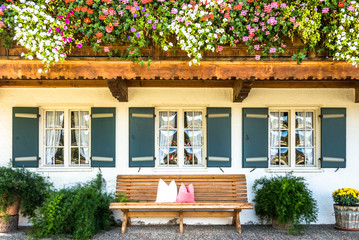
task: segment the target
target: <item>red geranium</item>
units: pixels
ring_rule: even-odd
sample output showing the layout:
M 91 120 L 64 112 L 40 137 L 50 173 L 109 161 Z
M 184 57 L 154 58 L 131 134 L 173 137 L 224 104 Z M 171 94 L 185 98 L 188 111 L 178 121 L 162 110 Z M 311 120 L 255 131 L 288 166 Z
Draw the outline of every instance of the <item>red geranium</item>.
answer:
M 85 17 L 84 22 L 88 24 L 92 22 L 91 21 L 89 18 L 86 18 Z
M 344 7 L 345 3 L 345 0 L 341 1 L 340 1 L 338 5 L 338 7 Z
M 105 20 L 106 18 L 106 16 L 104 15 L 100 15 L 99 18 L 101 20 Z
M 88 5 L 92 5 L 93 4 L 93 0 L 87 0 L 86 3 Z

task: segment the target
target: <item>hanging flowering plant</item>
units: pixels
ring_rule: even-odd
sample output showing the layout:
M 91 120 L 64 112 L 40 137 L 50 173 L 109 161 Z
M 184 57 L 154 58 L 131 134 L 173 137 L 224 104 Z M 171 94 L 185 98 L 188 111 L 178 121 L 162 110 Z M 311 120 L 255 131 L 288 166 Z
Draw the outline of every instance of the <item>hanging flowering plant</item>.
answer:
M 342 8 L 337 16 L 338 18 L 338 23 L 339 27 L 334 29 L 328 34 L 327 45 L 329 49 L 333 50 L 335 60 L 342 60 L 350 62 L 356 66 L 359 64 L 359 23 L 358 19 L 359 15 L 359 5 L 356 1 L 352 1 L 347 8 Z
M 179 10 L 175 8 L 170 10 L 177 13 L 176 17 L 168 27 L 177 37 L 178 44 L 180 48 L 188 53 L 188 57 L 193 59 L 189 63 L 190 67 L 193 64 L 197 65 L 202 57 L 202 53 L 205 49 L 213 52 L 217 49 L 219 52 L 223 49 L 222 45 L 229 42 L 230 38 L 225 29 L 231 19 L 229 11 L 232 7 L 222 0 L 200 0 L 199 2 L 191 1 L 190 4 L 185 4 L 181 5 Z M 165 46 L 163 50 L 167 51 L 169 47 L 173 47 L 173 43 L 169 43 L 169 46 Z M 224 17 L 217 17 L 222 13 Z
M 60 61 L 64 61 L 69 50 L 64 47 L 74 41 L 72 34 L 67 25 L 69 22 L 68 17 L 58 16 L 58 20 L 44 12 L 47 8 L 46 4 L 51 0 L 46 0 L 46 2 L 42 4 L 37 4 L 32 1 L 19 0 L 21 1 L 16 5 L 12 4 L 8 5 L 8 9 L 13 11 L 16 15 L 14 17 L 13 26 L 12 26 L 15 31 L 15 35 L 13 39 L 18 41 L 16 42 L 24 47 L 29 51 L 21 55 L 30 60 L 31 60 L 35 57 L 41 60 L 46 66 L 45 73 L 53 63 Z M 43 69 L 39 69 L 39 73 L 42 73 Z
M 319 51 L 330 50 L 335 59 L 348 61 L 358 65 L 358 54 L 357 46 L 359 38 L 358 13 L 358 5 L 357 1 L 339 0 L 276 0 L 136 0 L 42 0 L 24 1 L 6 0 L 0 7 L 0 38 L 8 44 L 14 39 L 29 51 L 24 55 L 27 59 L 38 58 L 44 62 L 46 71 L 53 63 L 65 60 L 73 46 L 82 47 L 82 44 L 90 46 L 96 51 L 104 51 L 110 56 L 118 56 L 142 64 L 148 59 L 153 45 L 164 51 L 185 51 L 190 59 L 190 65 L 198 65 L 207 51 L 212 52 L 221 52 L 224 45 L 246 45 L 249 52 L 258 60 L 268 56 L 279 56 L 287 51 L 287 44 L 293 36 L 299 37 L 302 43 L 301 47 L 292 57 L 300 62 L 306 58 L 307 51 L 315 48 Z M 125 50 L 120 51 L 118 45 L 126 45 Z M 11 36 L 11 41 L 6 40 Z

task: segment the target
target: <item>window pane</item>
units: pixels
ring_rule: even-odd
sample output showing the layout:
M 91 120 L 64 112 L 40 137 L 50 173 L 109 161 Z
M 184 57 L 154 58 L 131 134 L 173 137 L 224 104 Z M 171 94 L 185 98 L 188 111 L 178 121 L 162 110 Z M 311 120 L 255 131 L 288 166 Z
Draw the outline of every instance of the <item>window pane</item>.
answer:
M 185 148 L 184 151 L 184 164 L 187 165 L 192 165 L 193 163 L 193 152 L 192 148 Z
M 279 147 L 279 131 L 271 131 L 270 136 L 270 146 L 273 147 Z
M 308 166 L 312 166 L 314 165 L 314 161 L 313 150 L 312 148 L 307 148 L 306 151 L 305 156 L 306 154 L 306 165 Z
M 79 150 L 76 146 L 76 148 L 71 148 L 71 164 L 79 164 Z
M 288 112 L 281 112 L 280 115 L 280 125 L 281 129 L 288 129 Z
M 168 155 L 169 160 L 169 164 L 172 165 L 177 165 L 178 163 L 177 152 L 177 148 L 170 148 L 169 151 L 169 157 Z
M 169 126 L 169 128 L 173 128 L 176 129 L 177 127 L 177 113 L 175 112 L 169 112 L 168 122 Z
M 79 112 L 77 111 L 72 111 L 71 114 L 71 128 L 78 128 L 79 126 Z
M 46 163 L 49 164 L 64 164 L 64 152 L 63 148 L 47 148 L 46 151 Z
M 89 112 L 87 111 L 81 111 L 80 114 L 80 124 L 81 128 L 88 128 L 89 126 Z
M 62 111 L 56 111 L 55 114 L 55 128 L 64 128 L 64 112 Z
M 194 128 L 202 128 L 202 112 L 194 112 L 194 118 L 193 125 L 194 123 Z
M 193 134 L 193 141 L 192 139 L 193 146 L 201 146 L 202 144 L 202 130 L 197 130 L 192 132 Z
M 270 128 L 273 129 L 279 129 L 279 113 L 277 112 L 271 112 L 270 115 Z
M 305 132 L 306 142 L 306 147 L 313 147 L 313 132 L 312 130 L 308 130 Z
M 271 156 L 270 157 L 271 165 L 279 165 L 279 149 L 277 148 L 271 148 L 270 153 Z
M 193 151 L 193 155 L 194 165 L 202 165 L 202 149 L 200 148 L 194 148 Z
M 79 134 L 79 130 L 71 130 L 71 146 L 78 146 L 79 144 L 80 138 Z
M 80 142 L 81 146 L 89 146 L 89 130 L 80 130 L 80 134 L 81 134 L 80 138 Z
M 177 146 L 177 130 L 173 130 L 169 131 L 165 130 L 160 130 L 159 143 L 160 147 L 171 146 Z
M 313 127 L 313 112 L 307 112 L 306 115 L 306 128 L 308 129 L 312 129 Z
M 304 145 L 305 138 L 304 133 L 305 135 L 305 131 L 298 131 L 297 129 L 296 133 L 296 137 L 295 135 L 296 141 L 296 147 L 304 147 L 305 143 Z
M 46 130 L 46 146 L 63 146 L 64 144 L 64 130 Z
M 168 113 L 166 112 L 159 112 L 159 126 L 162 130 L 162 128 L 166 128 L 167 130 L 168 124 Z
M 169 129 L 177 128 L 177 113 L 175 112 L 160 112 L 160 123 L 159 121 L 160 126 L 159 126 L 161 129 L 166 128 L 171 128 Z
M 166 165 L 168 162 L 168 148 L 160 148 L 159 151 L 159 157 L 160 165 Z
M 302 148 L 296 148 L 296 165 L 303 165 L 305 164 L 305 160 L 304 149 Z
M 193 140 L 192 135 L 192 131 L 190 130 L 185 130 L 184 133 L 184 146 L 192 146 L 192 138 Z
M 46 127 L 49 128 L 53 128 L 54 126 L 54 112 L 52 111 L 47 111 L 46 114 Z
M 193 121 L 194 123 L 193 118 L 193 112 L 184 112 L 184 127 L 187 128 L 192 128 L 194 124 Z
M 89 148 L 80 148 L 80 164 L 89 164 Z
M 295 128 L 298 129 L 303 129 L 305 127 L 304 124 L 304 117 L 305 113 L 303 112 L 296 112 L 295 115 Z
M 280 132 L 281 136 L 281 140 L 280 140 L 282 148 L 283 147 L 288 147 L 288 131 L 286 130 L 287 131 L 282 131 Z
M 288 149 L 286 148 L 281 148 L 280 151 L 280 165 L 288 165 Z

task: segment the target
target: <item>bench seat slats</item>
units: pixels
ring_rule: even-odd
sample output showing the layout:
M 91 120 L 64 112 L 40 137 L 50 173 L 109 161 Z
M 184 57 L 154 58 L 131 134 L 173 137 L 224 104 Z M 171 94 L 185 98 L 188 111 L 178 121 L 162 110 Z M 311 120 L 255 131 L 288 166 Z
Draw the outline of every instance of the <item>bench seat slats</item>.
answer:
M 253 204 L 251 203 L 112 203 L 111 202 L 110 209 L 179 209 L 177 210 L 184 209 L 249 209 L 253 208 Z
M 110 204 L 110 209 L 121 209 L 124 214 L 122 228 L 122 233 L 125 233 L 127 224 L 130 223 L 130 217 L 179 217 L 180 221 L 180 234 L 183 230 L 183 217 L 233 217 L 233 223 L 237 228 L 237 232 L 241 233 L 239 214 L 242 209 L 253 209 L 253 203 L 248 203 L 247 196 L 247 191 L 246 178 L 244 174 L 239 174 L 209 175 L 118 175 L 116 181 L 116 193 L 126 194 L 127 199 L 139 202 L 127 202 L 123 203 L 117 202 Z M 168 184 L 175 179 L 178 189 L 183 182 L 187 186 L 192 183 L 194 187 L 196 203 L 155 203 L 159 179 L 163 180 Z

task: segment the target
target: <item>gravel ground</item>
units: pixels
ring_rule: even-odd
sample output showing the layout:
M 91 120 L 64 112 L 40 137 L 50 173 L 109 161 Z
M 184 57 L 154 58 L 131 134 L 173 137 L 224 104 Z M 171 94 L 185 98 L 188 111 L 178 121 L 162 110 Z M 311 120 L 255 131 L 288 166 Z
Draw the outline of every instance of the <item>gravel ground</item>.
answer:
M 215 225 L 197 226 L 184 226 L 184 233 L 180 236 L 178 226 L 159 226 L 155 225 L 147 226 L 141 226 L 140 225 L 128 227 L 126 234 L 121 234 L 121 228 L 115 228 L 109 231 L 102 233 L 96 235 L 93 239 L 100 240 L 166 240 L 229 240 L 234 239 L 257 240 L 359 240 L 359 232 L 340 231 L 333 228 L 333 225 L 310 225 L 304 235 L 300 236 L 293 236 L 284 231 L 274 229 L 270 226 L 256 225 L 246 225 L 242 226 L 242 234 L 237 234 L 234 226 L 219 226 Z M 21 228 L 17 231 L 12 233 L 0 233 L 0 239 L 13 240 L 24 240 L 28 238 L 26 234 L 29 228 Z

